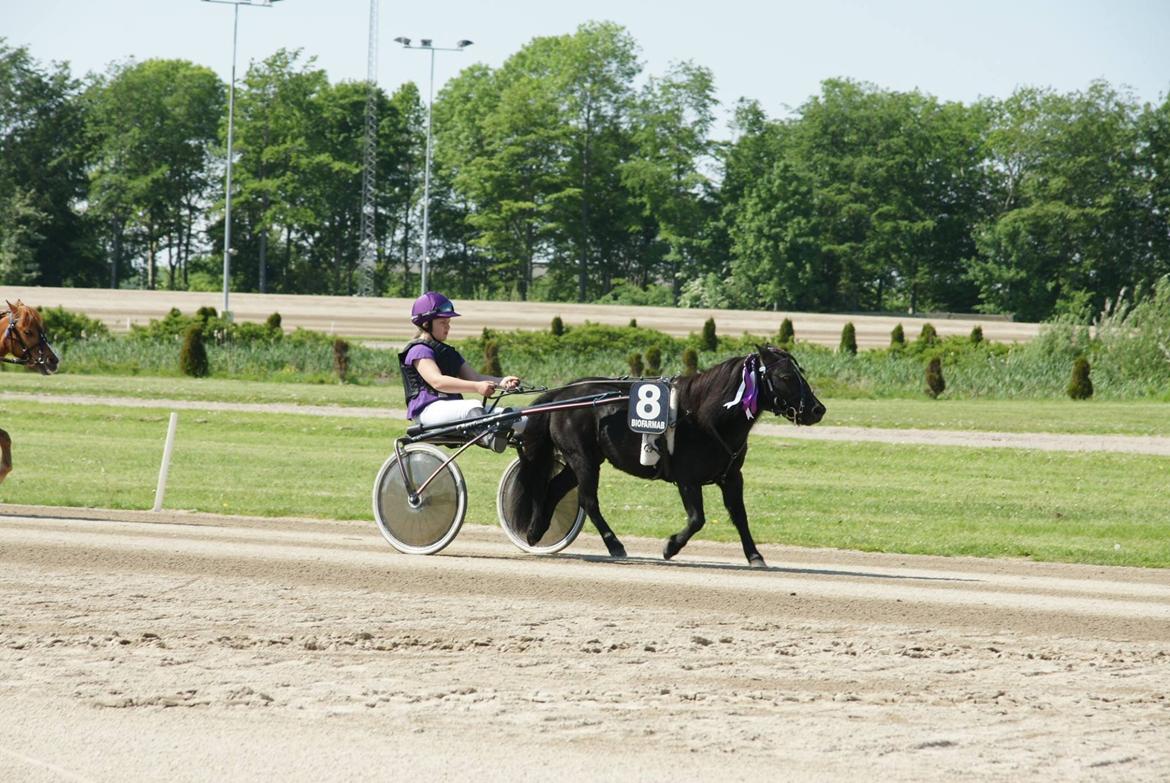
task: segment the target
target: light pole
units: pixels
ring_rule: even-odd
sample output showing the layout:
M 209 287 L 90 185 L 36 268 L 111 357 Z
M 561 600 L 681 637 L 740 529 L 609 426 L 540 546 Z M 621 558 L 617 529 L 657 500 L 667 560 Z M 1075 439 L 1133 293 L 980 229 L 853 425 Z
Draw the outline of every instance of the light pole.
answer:
M 234 9 L 231 75 L 229 86 L 229 109 L 226 164 L 223 276 L 223 298 L 222 317 L 230 320 L 229 299 L 231 257 L 235 252 L 231 246 L 231 202 L 232 172 L 234 152 L 233 142 L 234 120 L 234 89 L 236 78 L 236 61 L 238 34 L 238 12 L 241 5 L 250 6 L 269 7 L 280 0 L 202 0 L 206 2 L 233 5 Z
M 427 130 L 424 175 L 424 201 L 422 255 L 420 274 L 420 292 L 424 293 L 428 290 L 429 236 L 429 191 L 432 150 L 432 121 L 434 66 L 434 53 L 438 51 L 461 52 L 468 46 L 472 45 L 473 41 L 464 39 L 457 42 L 456 47 L 436 47 L 432 45 L 432 39 L 420 39 L 418 45 L 412 45 L 410 38 L 398 37 L 393 40 L 405 48 L 430 52 L 430 72 L 427 117 Z

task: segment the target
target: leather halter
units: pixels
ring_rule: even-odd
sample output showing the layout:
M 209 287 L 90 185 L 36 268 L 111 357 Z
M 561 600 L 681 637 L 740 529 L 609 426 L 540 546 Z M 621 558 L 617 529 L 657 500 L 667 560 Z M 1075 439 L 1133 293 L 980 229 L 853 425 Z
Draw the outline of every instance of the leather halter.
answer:
M 38 338 L 36 343 L 31 347 L 25 342 L 20 331 L 16 326 L 16 313 L 9 311 L 0 312 L 0 318 L 8 317 L 8 325 L 3 334 L 3 341 L 9 344 L 11 352 L 11 344 L 15 343 L 20 349 L 22 353 L 18 355 L 13 351 L 14 359 L 7 356 L 0 357 L 0 362 L 28 366 L 40 367 L 48 363 L 45 358 L 34 358 L 32 352 L 34 347 L 39 347 L 51 355 L 55 355 L 47 340 L 43 328 L 38 330 Z

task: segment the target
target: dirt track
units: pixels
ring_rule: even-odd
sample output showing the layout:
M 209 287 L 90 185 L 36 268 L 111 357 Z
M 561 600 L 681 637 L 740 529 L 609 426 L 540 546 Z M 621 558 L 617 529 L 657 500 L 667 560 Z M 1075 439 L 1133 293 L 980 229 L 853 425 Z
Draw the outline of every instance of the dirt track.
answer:
M 440 557 L 407 557 L 392 552 L 369 524 L 6 507 L 0 517 L 0 768 L 2 780 L 358 780 L 363 779 L 620 780 L 856 779 L 859 774 L 903 780 L 1170 780 L 1170 573 L 1162 571 L 881 555 L 766 547 L 769 571 L 744 569 L 736 547 L 699 542 L 669 565 L 656 558 L 661 542 L 629 538 L 630 561 L 609 562 L 595 537 L 585 536 L 562 557 L 521 556 L 495 527 L 469 526 Z
M 853 321 L 858 345 L 864 348 L 889 346 L 890 331 L 900 322 L 911 340 L 929 319 L 940 335 L 968 335 L 975 324 L 980 324 L 986 339 L 1001 342 L 1024 342 L 1038 335 L 1039 324 L 1013 322 L 991 318 L 831 315 L 810 313 L 590 305 L 566 303 L 506 302 L 460 302 L 461 319 L 455 337 L 478 335 L 485 326 L 502 330 L 546 330 L 554 316 L 560 315 L 567 326 L 580 325 L 587 320 L 597 323 L 625 326 L 635 316 L 639 325 L 681 337 L 701 330 L 707 318 L 714 318 L 721 335 L 776 334 L 784 317 L 791 317 L 798 340 L 837 347 L 844 322 Z M 300 327 L 347 336 L 397 342 L 414 334 L 407 317 L 413 300 L 407 299 L 231 293 L 228 302 L 236 320 L 263 322 L 272 312 L 280 312 L 285 329 Z M 127 331 L 130 323 L 141 324 L 163 317 L 172 306 L 190 315 L 203 305 L 222 309 L 222 293 L 19 287 L 5 287 L 4 296 L 11 299 L 19 298 L 35 306 L 61 306 L 103 321 L 113 331 Z

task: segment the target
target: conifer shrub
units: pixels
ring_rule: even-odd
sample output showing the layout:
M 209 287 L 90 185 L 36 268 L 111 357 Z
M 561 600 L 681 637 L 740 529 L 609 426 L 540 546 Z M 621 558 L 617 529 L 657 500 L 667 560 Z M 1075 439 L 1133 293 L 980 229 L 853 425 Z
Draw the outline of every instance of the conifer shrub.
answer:
M 555 337 L 559 337 L 564 335 L 565 329 L 563 321 L 561 317 L 558 315 L 553 317 L 550 328 L 551 334 Z
M 1093 386 L 1090 377 L 1090 364 L 1086 358 L 1082 356 L 1076 359 L 1073 365 L 1071 378 L 1067 388 L 1067 393 L 1070 398 L 1076 400 L 1082 400 L 1091 398 L 1093 394 Z
M 926 391 L 929 396 L 936 398 L 944 392 L 946 386 L 942 371 L 941 360 L 939 357 L 934 357 L 929 361 L 926 371 Z
M 630 329 L 631 328 L 636 329 L 637 327 L 637 322 L 636 318 L 631 318 L 628 325 Z
M 923 348 L 936 345 L 940 342 L 936 330 L 931 323 L 925 323 L 922 328 L 916 342 L 918 347 Z
M 347 379 L 349 370 L 349 344 L 343 339 L 338 338 L 333 341 L 332 347 L 333 353 L 333 362 L 334 370 L 340 382 L 345 383 Z
M 973 344 L 979 344 L 983 342 L 984 338 L 982 329 L 980 325 L 974 325 L 970 334 L 970 342 Z
M 216 308 L 212 306 L 204 306 L 197 309 L 195 316 L 205 323 L 218 317 L 218 314 Z
M 856 355 L 857 351 L 857 346 L 855 328 L 852 322 L 846 322 L 842 330 L 839 347 L 839 353 L 846 353 Z
M 497 340 L 489 340 L 484 343 L 484 359 L 481 371 L 483 374 L 502 378 L 503 374 L 499 357 L 499 348 Z
M 192 324 L 186 330 L 180 353 L 179 361 L 180 371 L 187 376 L 199 378 L 210 376 L 210 366 L 204 342 L 202 329 L 199 324 Z
M 718 340 L 716 332 L 716 325 L 713 318 L 709 318 L 704 324 L 700 344 L 702 349 L 708 351 L 715 351 L 718 347 Z
M 683 353 L 683 376 L 689 376 L 697 374 L 698 370 L 698 357 L 697 352 L 692 348 L 686 348 Z
M 650 376 L 660 376 L 662 371 L 662 351 L 656 346 L 652 346 L 647 350 L 645 355 L 646 363 L 646 373 Z
M 637 352 L 632 352 L 627 358 L 631 377 L 642 377 L 644 368 L 642 354 Z
M 893 349 L 899 349 L 905 347 L 905 334 L 901 322 L 895 326 L 890 335 L 890 347 Z
M 274 312 L 265 320 L 265 326 L 270 330 L 282 330 L 282 318 L 279 312 Z
M 777 338 L 777 342 L 780 347 L 789 347 L 793 345 L 794 341 L 794 328 L 791 320 L 786 317 L 781 323 Z

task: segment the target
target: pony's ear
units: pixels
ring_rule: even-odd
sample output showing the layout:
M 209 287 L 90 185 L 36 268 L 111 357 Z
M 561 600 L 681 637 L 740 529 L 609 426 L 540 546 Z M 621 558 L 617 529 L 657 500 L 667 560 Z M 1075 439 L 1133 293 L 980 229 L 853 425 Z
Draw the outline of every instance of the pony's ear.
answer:
M 16 304 L 14 305 L 11 301 L 5 300 L 7 306 L 10 312 L 14 312 L 21 304 L 21 301 L 18 299 Z

